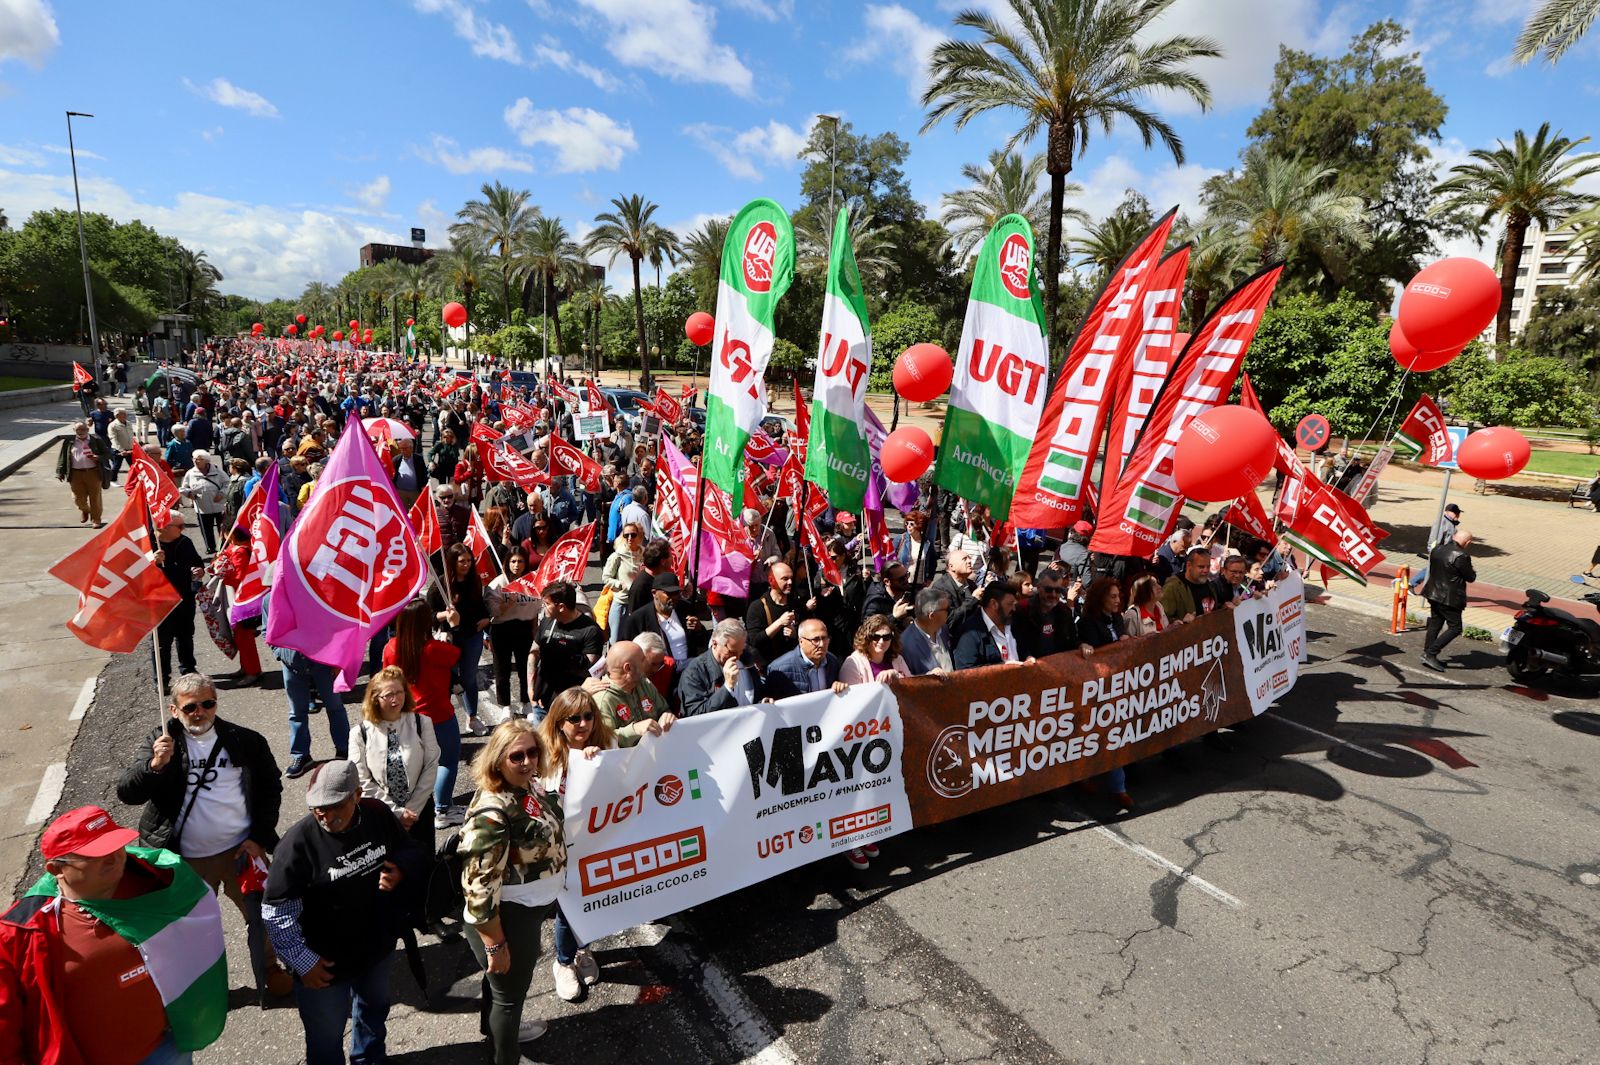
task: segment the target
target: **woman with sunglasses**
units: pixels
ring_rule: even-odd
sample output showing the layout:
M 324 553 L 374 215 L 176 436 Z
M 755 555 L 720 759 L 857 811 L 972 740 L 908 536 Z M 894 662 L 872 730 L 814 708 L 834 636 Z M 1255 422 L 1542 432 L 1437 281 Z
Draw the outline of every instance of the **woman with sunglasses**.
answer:
M 533 519 L 530 528 L 530 535 L 521 545 L 528 555 L 530 569 L 536 570 L 554 545 L 559 536 L 550 518 L 544 514 Z
M 602 573 L 604 586 L 611 590 L 611 602 L 607 617 L 607 631 L 613 641 L 618 640 L 621 621 L 629 612 L 631 586 L 642 562 L 644 543 L 643 529 L 636 523 L 630 522 L 622 525 L 611 555 L 606 562 Z
M 566 851 L 560 802 L 539 783 L 547 761 L 537 730 L 526 720 L 511 717 L 496 728 L 470 767 L 477 791 L 468 810 L 459 845 L 463 859 L 464 921 L 474 929 L 466 934 L 469 947 L 485 970 L 480 1028 L 490 1037 L 495 1065 L 518 1065 L 523 1060 L 518 1044 L 544 1035 L 546 1023 L 536 1017 L 522 1021 L 523 1007 L 539 956 L 542 920 L 549 915 L 565 880 Z
M 493 619 L 489 632 L 494 660 L 496 702 L 509 713 L 514 711 L 510 699 L 512 670 L 517 675 L 522 696 L 520 712 L 525 717 L 531 713 L 532 691 L 529 683 L 528 660 L 534 634 L 534 624 L 540 613 L 540 600 L 537 596 L 507 590 L 507 586 L 530 573 L 529 557 L 522 547 L 512 547 L 506 559 L 505 571 L 492 581 L 486 594 L 487 605 Z
M 841 666 L 839 680 L 850 685 L 872 682 L 891 684 L 912 673 L 900 654 L 900 639 L 897 627 L 888 615 L 876 614 L 867 618 L 855 633 L 852 652 Z
M 437 778 L 440 750 L 432 722 L 418 712 L 403 669 L 393 665 L 382 668 L 369 682 L 362 705 L 362 719 L 351 729 L 349 751 L 364 797 L 378 799 L 388 806 L 426 856 L 434 855 L 433 786 Z
M 545 770 L 540 779 L 541 786 L 564 804 L 569 760 L 576 754 L 588 760 L 617 746 L 615 736 L 592 696 L 581 688 L 570 688 L 554 697 L 538 732 L 547 757 Z M 555 917 L 553 974 L 556 993 L 567 1002 L 579 1001 L 584 995 L 586 987 L 596 985 L 600 979 L 600 966 L 585 944 L 580 946 L 558 905 Z

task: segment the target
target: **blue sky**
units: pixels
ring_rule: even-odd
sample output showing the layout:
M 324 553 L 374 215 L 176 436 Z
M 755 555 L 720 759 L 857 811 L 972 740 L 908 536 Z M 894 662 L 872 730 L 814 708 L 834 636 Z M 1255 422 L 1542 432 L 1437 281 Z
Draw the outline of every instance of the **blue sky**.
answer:
M 895 131 L 912 144 L 907 170 L 915 196 L 936 213 L 940 195 L 958 186 L 961 164 L 981 161 L 1012 133 L 1005 115 L 919 135 L 926 54 L 949 30 L 954 9 L 998 0 L 857 3 L 841 0 L 380 0 L 311 3 L 103 3 L 0 0 L 0 204 L 16 225 L 39 207 L 72 206 L 63 111 L 93 112 L 75 126 L 85 208 L 143 220 L 207 252 L 225 274 L 223 289 L 259 298 L 293 296 L 310 280 L 333 281 L 356 265 L 357 247 L 369 240 L 396 240 L 419 224 L 437 247 L 451 214 L 488 179 L 532 189 L 534 201 L 581 237 L 611 196 L 639 191 L 662 205 L 657 218 L 684 230 L 761 194 L 795 205 L 800 163 L 793 157 L 816 113 L 841 113 L 861 132 Z M 1136 186 L 1158 206 L 1193 202 L 1203 179 L 1233 164 L 1266 92 L 1279 45 L 1336 53 L 1370 21 L 1392 16 L 1408 27 L 1433 84 L 1450 106 L 1440 165 L 1548 119 L 1574 137 L 1592 134 L 1600 98 L 1600 31 L 1557 66 L 1510 67 L 1506 53 L 1533 0 L 1179 0 L 1164 18 L 1171 31 L 1208 33 L 1226 54 L 1203 68 L 1217 100 L 1212 112 L 1169 111 L 1189 150 L 1183 167 L 1124 131 L 1096 139 L 1072 176 L 1087 187 L 1079 206 L 1101 215 Z M 625 285 L 625 263 L 618 263 L 611 280 Z

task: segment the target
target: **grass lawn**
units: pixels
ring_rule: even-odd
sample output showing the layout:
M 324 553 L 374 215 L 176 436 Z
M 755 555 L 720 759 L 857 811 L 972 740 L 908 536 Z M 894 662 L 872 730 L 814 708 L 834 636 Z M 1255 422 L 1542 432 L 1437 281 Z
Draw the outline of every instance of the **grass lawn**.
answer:
M 1600 456 L 1581 453 L 1534 449 L 1526 472 L 1558 474 L 1587 478 L 1592 478 L 1600 468 Z
M 51 386 L 68 383 L 64 381 L 53 381 L 36 378 L 13 376 L 0 376 L 0 391 L 8 391 Z

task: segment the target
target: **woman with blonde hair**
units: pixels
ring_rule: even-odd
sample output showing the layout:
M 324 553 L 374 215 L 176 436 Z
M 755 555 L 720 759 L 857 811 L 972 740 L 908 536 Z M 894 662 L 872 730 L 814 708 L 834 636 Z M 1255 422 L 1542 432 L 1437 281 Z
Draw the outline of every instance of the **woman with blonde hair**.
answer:
M 546 767 L 540 781 L 546 791 L 564 802 L 569 762 L 574 753 L 586 759 L 617 747 L 616 737 L 590 694 L 578 686 L 563 691 L 552 700 L 546 716 L 540 726 L 540 738 L 546 753 Z M 564 1001 L 577 1001 L 584 997 L 586 987 L 596 985 L 600 979 L 600 966 L 586 945 L 580 945 L 558 905 L 555 918 L 553 974 L 556 992 Z
M 433 791 L 441 754 L 431 720 L 418 713 L 404 670 L 396 664 L 382 668 L 368 683 L 362 706 L 362 718 L 351 730 L 348 750 L 351 762 L 355 765 L 363 797 L 378 799 L 390 808 L 401 825 L 430 857 L 434 852 Z
M 522 1021 L 523 1007 L 539 956 L 542 920 L 549 914 L 566 880 L 566 848 L 560 804 L 539 782 L 547 762 L 537 729 L 524 719 L 511 718 L 497 726 L 470 767 L 477 790 L 468 810 L 458 847 L 464 860 L 462 882 L 468 946 L 484 969 L 481 1027 L 491 1040 L 494 1065 L 516 1065 L 523 1060 L 518 1043 L 540 1037 L 547 1027 L 538 1017 Z
M 604 587 L 611 589 L 611 602 L 607 618 L 607 631 L 612 642 L 618 639 L 621 620 L 630 610 L 630 587 L 642 561 L 644 542 L 644 531 L 637 522 L 628 522 L 621 526 L 612 554 L 605 563 L 603 573 Z

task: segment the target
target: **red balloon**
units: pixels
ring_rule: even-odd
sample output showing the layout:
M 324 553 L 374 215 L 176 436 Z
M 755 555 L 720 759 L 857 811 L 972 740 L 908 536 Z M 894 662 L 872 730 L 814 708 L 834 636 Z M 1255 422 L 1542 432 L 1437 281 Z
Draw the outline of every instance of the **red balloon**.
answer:
M 685 323 L 685 334 L 695 346 L 703 346 L 708 344 L 713 340 L 715 329 L 715 320 L 713 316 L 705 312 L 697 312 L 688 317 Z
M 1501 302 L 1500 281 L 1489 266 L 1473 258 L 1449 258 L 1432 264 L 1419 272 L 1405 288 L 1398 307 L 1397 320 L 1412 345 L 1420 351 L 1437 352 L 1462 348 L 1494 321 Z
M 905 426 L 888 435 L 883 444 L 880 458 L 885 476 L 890 480 L 899 483 L 914 481 L 926 471 L 933 461 L 935 454 L 933 442 L 927 432 L 914 426 Z
M 405 322 L 406 326 L 410 327 L 414 325 L 414 319 L 408 317 Z
M 341 342 L 344 338 L 344 332 L 337 330 L 332 333 L 332 339 L 336 342 Z
M 1205 502 L 1231 501 L 1259 485 L 1272 470 L 1277 448 L 1277 434 L 1265 417 L 1255 410 L 1237 405 L 1223 405 L 1209 410 L 1190 421 L 1178 440 L 1173 457 L 1173 475 L 1179 489 L 1188 497 Z
M 1531 457 L 1531 446 L 1526 437 L 1514 428 L 1499 426 L 1480 430 L 1469 435 L 1457 449 L 1456 462 L 1464 472 L 1482 480 L 1499 480 L 1514 476 L 1526 466 Z
M 296 334 L 298 328 L 296 324 L 292 323 L 287 326 L 287 333 L 292 336 Z
M 1439 351 L 1421 352 L 1410 341 L 1404 332 L 1398 319 L 1391 324 L 1389 340 L 1391 352 L 1399 365 L 1414 372 L 1427 372 L 1438 369 L 1452 361 L 1461 351 L 1465 345 Z
M 348 324 L 350 329 L 354 330 L 359 327 L 359 321 L 352 319 Z
M 444 305 L 442 309 L 442 318 L 445 324 L 452 328 L 458 328 L 465 324 L 467 317 L 467 312 L 464 306 L 456 301 Z
M 893 372 L 893 384 L 897 393 L 908 402 L 924 402 L 933 400 L 947 391 L 953 378 L 954 368 L 950 356 L 940 347 L 931 343 L 919 343 L 908 348 L 897 358 Z
M 306 323 L 307 319 L 306 315 L 301 314 L 296 316 L 296 322 L 301 325 L 303 325 Z

